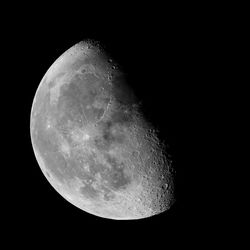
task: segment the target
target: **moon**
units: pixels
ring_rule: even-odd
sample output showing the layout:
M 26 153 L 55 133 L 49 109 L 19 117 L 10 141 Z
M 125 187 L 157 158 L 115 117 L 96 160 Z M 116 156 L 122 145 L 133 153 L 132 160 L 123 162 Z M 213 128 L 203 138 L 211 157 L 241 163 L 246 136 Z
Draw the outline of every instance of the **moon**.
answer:
M 55 61 L 45 74 L 38 87 L 32 105 L 30 121 L 30 131 L 32 144 L 35 156 L 42 171 L 49 182 L 58 193 L 73 205 L 90 214 L 105 218 L 117 220 L 130 220 L 146 218 L 163 212 L 169 209 L 175 201 L 174 194 L 174 187 L 173 166 L 167 156 L 166 147 L 159 139 L 157 132 L 142 114 L 139 103 L 133 91 L 126 82 L 122 72 L 99 46 L 89 41 L 83 41 L 70 48 Z

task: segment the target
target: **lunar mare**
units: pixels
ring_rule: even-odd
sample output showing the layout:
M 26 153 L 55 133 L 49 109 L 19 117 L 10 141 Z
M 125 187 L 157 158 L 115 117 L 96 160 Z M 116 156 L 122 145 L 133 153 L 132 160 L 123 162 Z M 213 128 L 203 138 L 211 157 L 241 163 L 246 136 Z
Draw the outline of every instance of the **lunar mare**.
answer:
M 169 209 L 174 201 L 174 182 L 171 163 L 168 159 L 164 145 L 160 141 L 151 125 L 146 121 L 141 113 L 135 97 L 124 81 L 121 72 L 106 59 L 104 52 L 88 43 L 81 42 L 71 48 L 58 58 L 46 73 L 38 88 L 32 105 L 30 126 L 32 143 L 36 158 L 44 174 L 53 187 L 67 200 L 84 211 L 101 217 L 120 220 L 137 219 L 153 216 Z

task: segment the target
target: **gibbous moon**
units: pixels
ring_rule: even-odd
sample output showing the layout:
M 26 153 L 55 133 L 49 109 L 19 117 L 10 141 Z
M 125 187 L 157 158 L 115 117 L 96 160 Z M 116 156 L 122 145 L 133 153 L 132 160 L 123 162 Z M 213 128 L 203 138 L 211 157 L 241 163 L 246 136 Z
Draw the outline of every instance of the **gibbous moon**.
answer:
M 119 220 L 141 219 L 161 213 L 169 209 L 174 201 L 174 179 L 172 173 L 171 161 L 168 160 L 165 147 L 158 137 L 156 132 L 140 111 L 140 106 L 131 88 L 127 85 L 119 66 L 115 68 L 112 61 L 101 48 L 87 40 L 72 47 L 58 58 L 47 71 L 37 89 L 32 106 L 30 124 L 30 129 L 32 144 L 37 161 L 46 178 L 57 192 L 68 201 L 85 212 L 101 217 Z

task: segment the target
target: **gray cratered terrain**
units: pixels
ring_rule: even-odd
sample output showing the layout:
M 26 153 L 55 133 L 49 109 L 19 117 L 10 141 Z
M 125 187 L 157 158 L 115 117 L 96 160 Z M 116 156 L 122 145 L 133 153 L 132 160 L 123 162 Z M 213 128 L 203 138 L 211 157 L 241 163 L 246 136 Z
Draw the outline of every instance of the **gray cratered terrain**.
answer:
M 154 129 L 144 118 L 132 90 L 128 87 L 121 72 L 113 66 L 111 60 L 107 60 L 105 54 L 99 47 L 88 42 L 81 42 L 71 48 L 58 58 L 46 73 L 38 88 L 33 102 L 31 114 L 31 135 L 32 143 L 37 160 L 44 174 L 53 187 L 67 200 L 74 205 L 87 212 L 98 216 L 113 219 L 138 219 L 153 216 L 169 209 L 174 200 L 174 189 L 171 163 L 166 156 L 165 146 L 160 142 Z

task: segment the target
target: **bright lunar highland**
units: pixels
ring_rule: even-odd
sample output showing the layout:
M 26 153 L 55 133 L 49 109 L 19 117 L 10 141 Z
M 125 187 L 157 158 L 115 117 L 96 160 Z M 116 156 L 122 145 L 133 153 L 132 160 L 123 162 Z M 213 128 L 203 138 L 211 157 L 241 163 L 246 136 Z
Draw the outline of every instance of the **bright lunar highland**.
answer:
M 44 175 L 56 191 L 69 202 L 84 211 L 97 216 L 111 219 L 124 220 L 140 219 L 161 213 L 169 209 L 174 201 L 174 188 L 173 167 L 167 155 L 166 148 L 158 137 L 158 133 L 146 119 L 140 110 L 140 106 L 131 86 L 127 84 L 123 73 L 99 46 L 94 43 L 87 41 L 75 45 L 60 56 L 47 71 L 38 87 L 32 104 L 30 124 L 31 141 L 37 161 Z

